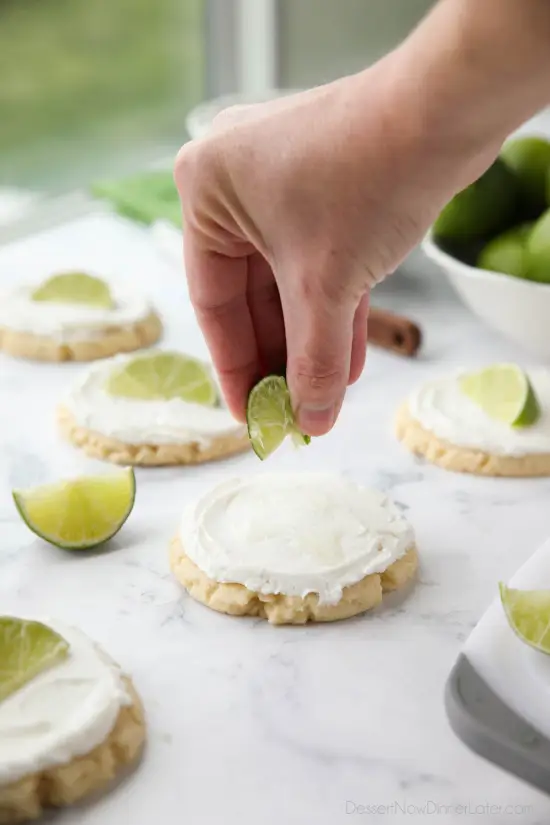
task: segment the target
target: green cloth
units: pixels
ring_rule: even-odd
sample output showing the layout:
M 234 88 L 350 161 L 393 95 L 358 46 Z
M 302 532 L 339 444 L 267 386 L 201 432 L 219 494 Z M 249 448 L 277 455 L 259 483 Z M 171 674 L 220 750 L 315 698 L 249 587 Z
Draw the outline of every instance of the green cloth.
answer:
M 110 203 L 116 212 L 124 216 L 144 224 L 149 225 L 159 220 L 167 221 L 181 228 L 182 224 L 181 206 L 171 171 L 163 170 L 156 170 L 109 182 L 101 182 L 92 186 L 93 195 Z

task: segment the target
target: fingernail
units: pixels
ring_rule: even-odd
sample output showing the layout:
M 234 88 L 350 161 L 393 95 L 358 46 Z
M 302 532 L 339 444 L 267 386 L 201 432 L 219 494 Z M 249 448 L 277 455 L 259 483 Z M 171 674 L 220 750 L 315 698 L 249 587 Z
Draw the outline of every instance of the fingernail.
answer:
M 298 422 L 300 429 L 309 435 L 320 435 L 332 427 L 336 416 L 336 408 L 334 404 L 327 407 L 301 405 L 298 409 Z

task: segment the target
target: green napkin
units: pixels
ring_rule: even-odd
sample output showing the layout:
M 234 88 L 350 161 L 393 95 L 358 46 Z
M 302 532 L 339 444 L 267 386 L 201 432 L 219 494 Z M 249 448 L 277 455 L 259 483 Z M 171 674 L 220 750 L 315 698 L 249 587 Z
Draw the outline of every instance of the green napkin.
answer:
M 181 207 L 172 172 L 167 170 L 155 170 L 110 182 L 101 182 L 93 185 L 91 189 L 93 195 L 110 203 L 116 212 L 133 220 L 149 225 L 158 220 L 165 220 L 181 228 L 182 224 Z

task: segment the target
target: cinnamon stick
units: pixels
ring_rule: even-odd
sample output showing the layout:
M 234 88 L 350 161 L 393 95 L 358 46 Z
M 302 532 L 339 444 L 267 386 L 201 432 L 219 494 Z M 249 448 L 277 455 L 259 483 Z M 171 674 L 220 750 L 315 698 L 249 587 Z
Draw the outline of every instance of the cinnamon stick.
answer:
M 422 343 L 422 334 L 420 328 L 413 322 L 407 318 L 379 308 L 371 307 L 369 315 L 368 328 L 368 342 L 406 357 L 412 357 L 416 355 Z

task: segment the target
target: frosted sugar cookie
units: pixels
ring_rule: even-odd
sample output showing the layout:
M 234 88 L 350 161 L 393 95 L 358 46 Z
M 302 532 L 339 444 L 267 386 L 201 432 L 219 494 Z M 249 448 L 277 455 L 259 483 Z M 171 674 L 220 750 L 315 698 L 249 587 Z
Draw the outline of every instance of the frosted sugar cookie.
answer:
M 186 509 L 179 532 L 171 545 L 171 567 L 176 577 L 194 598 L 217 611 L 234 615 L 251 615 L 268 619 L 273 624 L 303 624 L 309 621 L 330 621 L 347 618 L 371 609 L 380 604 L 384 592 L 402 587 L 414 576 L 418 561 L 412 529 L 398 509 L 381 493 L 364 488 L 354 482 L 338 476 L 308 474 L 267 474 L 229 481 L 218 486 Z
M 526 377 L 532 390 L 532 400 L 528 394 L 517 406 L 517 419 L 514 424 L 514 393 L 503 385 L 500 390 L 498 378 L 494 378 L 486 408 L 467 392 L 468 383 L 472 378 L 472 374 L 463 372 L 433 380 L 418 389 L 398 411 L 396 426 L 397 436 L 410 451 L 448 470 L 490 476 L 550 476 L 550 370 L 534 369 Z M 497 370 L 510 369 L 510 365 L 500 365 L 473 376 L 474 382 Z M 522 422 L 521 417 L 530 411 L 533 397 L 536 401 L 535 415 L 530 415 Z M 500 402 L 494 400 L 495 390 L 501 393 Z M 504 413 L 498 418 L 499 404 Z M 522 413 L 522 402 L 526 410 Z M 506 408 L 511 413 L 506 416 Z
M 149 346 L 158 340 L 162 331 L 161 320 L 147 300 L 126 290 L 112 289 L 102 279 L 82 273 L 61 273 L 38 285 L 17 287 L 0 293 L 0 349 L 12 356 L 43 361 L 90 361 Z
M 178 353 L 154 351 L 146 354 L 116 357 L 92 366 L 77 383 L 59 408 L 58 415 L 61 431 L 68 440 L 91 456 L 124 465 L 147 465 L 152 466 L 193 464 L 226 457 L 247 449 L 249 445 L 246 427 L 236 422 L 222 404 L 208 365 Z
M 80 631 L 49 620 L 47 624 L 0 616 L 0 823 L 16 823 L 38 818 L 47 808 L 71 805 L 88 795 L 105 788 L 129 765 L 138 761 L 145 739 L 145 725 L 142 706 L 130 680 L 108 656 Z

